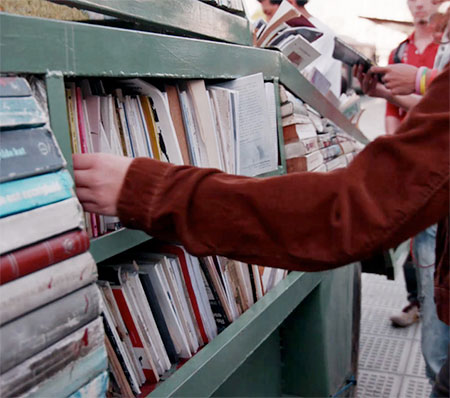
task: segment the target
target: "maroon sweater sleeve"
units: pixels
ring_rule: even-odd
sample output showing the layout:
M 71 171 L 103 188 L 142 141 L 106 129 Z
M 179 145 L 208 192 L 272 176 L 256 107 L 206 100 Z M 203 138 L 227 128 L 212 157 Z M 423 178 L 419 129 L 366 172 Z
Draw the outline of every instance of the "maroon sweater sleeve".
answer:
M 448 68 L 433 82 L 426 96 L 409 114 L 396 135 L 379 138 L 367 146 L 347 168 L 328 173 L 298 173 L 263 179 L 229 175 L 214 169 L 204 169 L 187 166 L 176 166 L 144 158 L 135 159 L 130 166 L 122 189 L 118 206 L 120 219 L 128 227 L 142 229 L 153 236 L 180 242 L 193 254 L 201 256 L 218 254 L 250 263 L 299 270 L 314 271 L 332 268 L 366 257 L 377 249 L 392 247 L 448 215 L 449 207 L 449 72 Z

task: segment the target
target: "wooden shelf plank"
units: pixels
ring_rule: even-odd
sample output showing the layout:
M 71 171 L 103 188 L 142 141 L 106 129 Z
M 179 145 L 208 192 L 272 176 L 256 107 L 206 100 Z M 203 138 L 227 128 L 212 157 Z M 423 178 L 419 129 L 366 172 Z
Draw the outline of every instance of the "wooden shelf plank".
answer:
M 141 231 L 125 229 L 122 229 L 91 240 L 90 251 L 97 263 L 105 260 L 111 257 L 134 247 L 152 238 L 145 233 Z
M 137 23 L 137 28 L 154 27 L 162 29 L 166 32 L 171 32 L 186 35 L 196 35 L 200 37 L 251 46 L 252 42 L 252 35 L 249 21 L 245 17 L 239 16 L 224 10 L 196 0 L 148 0 L 144 1 L 128 0 L 52 0 L 53 2 L 96 12 L 121 19 L 127 22 Z

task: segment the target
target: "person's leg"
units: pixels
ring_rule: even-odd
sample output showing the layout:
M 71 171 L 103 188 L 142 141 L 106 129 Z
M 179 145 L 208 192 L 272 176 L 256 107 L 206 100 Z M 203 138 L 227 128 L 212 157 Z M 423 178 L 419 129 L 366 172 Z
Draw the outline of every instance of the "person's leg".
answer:
M 435 383 L 430 397 L 434 398 L 449 397 L 450 395 L 449 387 L 450 371 L 449 363 L 450 353 L 450 344 L 448 347 L 447 358 L 439 373 L 436 378 L 436 383 Z
M 417 293 L 417 283 L 415 266 L 413 261 L 411 255 L 409 255 L 403 267 L 407 293 L 407 299 L 410 303 L 405 307 L 404 307 L 400 313 L 397 313 L 391 316 L 390 319 L 393 325 L 397 327 L 406 327 L 411 325 L 419 320 L 419 303 Z
M 414 238 L 413 251 L 416 263 L 421 319 L 422 326 L 421 347 L 425 361 L 427 377 L 433 382 L 447 358 L 447 350 L 449 342 L 449 326 L 438 319 L 434 299 L 434 277 L 435 245 L 436 227 L 434 226 L 422 232 Z

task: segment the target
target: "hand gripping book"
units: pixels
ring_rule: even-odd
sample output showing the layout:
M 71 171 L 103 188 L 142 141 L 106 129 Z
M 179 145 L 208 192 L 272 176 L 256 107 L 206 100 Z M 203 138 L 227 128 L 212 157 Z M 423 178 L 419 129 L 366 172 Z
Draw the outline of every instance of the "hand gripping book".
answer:
M 66 166 L 66 163 L 57 144 L 52 132 L 45 128 L 32 128 L 26 129 L 0 131 L 0 139 L 1 143 L 0 152 L 0 182 L 3 182 L 58 170 Z
M 84 224 L 81 206 L 77 198 L 73 197 L 62 201 L 38 208 L 22 213 L 15 214 L 7 217 L 0 218 L 0 255 L 17 249 L 60 234 L 64 232 L 78 228 L 82 228 Z
M 97 269 L 96 264 L 90 253 L 87 252 L 63 261 L 21 278 L 0 286 L 0 324 L 4 324 L 24 314 L 63 296 L 92 282 L 97 279 Z
M 98 289 L 95 284 L 91 284 L 47 305 L 41 307 L 15 320 L 4 325 L 0 329 L 0 373 L 2 374 L 51 345 L 93 320 L 100 315 L 100 298 Z

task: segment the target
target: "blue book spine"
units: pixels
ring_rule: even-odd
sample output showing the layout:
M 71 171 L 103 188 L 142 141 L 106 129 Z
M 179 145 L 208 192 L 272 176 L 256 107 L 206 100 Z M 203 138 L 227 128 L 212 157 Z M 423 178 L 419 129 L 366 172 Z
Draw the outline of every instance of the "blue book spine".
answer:
M 0 184 L 0 218 L 17 213 L 26 211 L 60 201 L 61 201 L 73 196 L 73 181 L 67 169 L 56 172 L 23 179 L 16 180 Z
M 36 126 L 46 124 L 46 116 L 34 97 L 30 96 L 28 97 L 0 97 L 0 128 L 9 128 L 21 126 Z
M 95 378 L 70 396 L 69 398 L 90 398 L 94 397 L 99 398 L 105 397 L 106 395 L 108 384 L 108 372 L 105 371 L 96 377 Z

